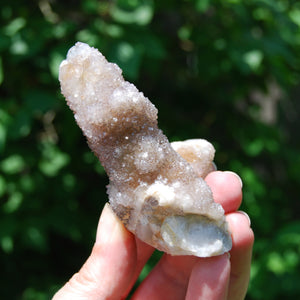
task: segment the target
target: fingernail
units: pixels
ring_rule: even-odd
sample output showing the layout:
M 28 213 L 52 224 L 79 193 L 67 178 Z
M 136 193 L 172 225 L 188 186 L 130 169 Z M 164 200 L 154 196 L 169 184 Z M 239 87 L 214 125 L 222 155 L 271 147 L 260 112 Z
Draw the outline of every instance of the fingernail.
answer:
M 241 213 L 242 214 L 247 218 L 249 223 L 249 228 L 251 225 L 251 220 L 249 216 L 246 212 L 242 211 L 237 211 L 237 213 Z
M 224 172 L 229 173 L 233 175 L 237 178 L 238 178 L 239 182 L 240 180 L 241 188 L 243 187 L 243 183 L 242 180 L 239 175 L 234 172 L 230 171 L 226 171 Z
M 119 220 L 112 210 L 109 204 L 107 203 L 106 203 L 103 209 L 99 222 L 97 230 L 96 239 L 96 244 L 105 244 L 113 241 L 119 238 L 121 238 L 124 233 L 125 229 L 123 225 Z

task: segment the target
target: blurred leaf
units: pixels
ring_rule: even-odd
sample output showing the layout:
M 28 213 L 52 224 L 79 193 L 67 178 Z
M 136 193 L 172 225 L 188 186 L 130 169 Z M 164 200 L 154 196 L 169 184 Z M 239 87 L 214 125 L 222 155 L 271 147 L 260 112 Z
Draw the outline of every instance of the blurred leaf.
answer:
M 143 1 L 119 1 L 120 5 L 116 5 L 112 7 L 111 14 L 113 19 L 118 22 L 126 24 L 130 24 L 135 23 L 139 25 L 146 25 L 152 20 L 153 14 L 153 2 L 150 0 L 145 0 Z M 129 4 L 132 3 L 132 5 Z
M 6 49 L 10 46 L 11 40 L 11 38 L 2 33 L 0 29 L 0 51 L 2 51 Z
M 299 221 L 295 221 L 285 225 L 281 229 L 278 233 L 278 241 L 283 245 L 293 244 L 297 246 L 300 253 L 300 223 Z
M 9 124 L 11 120 L 10 116 L 4 111 L 5 110 L 0 109 L 0 154 L 4 149 L 6 144 L 7 132 Z
M 258 139 L 250 141 L 249 142 L 249 143 L 245 145 L 245 151 L 248 155 L 252 156 L 256 156 L 259 155 L 264 148 L 264 141 L 262 139 L 258 138 Z
M 124 34 L 124 29 L 120 26 L 116 24 L 107 24 L 103 22 L 96 23 L 98 23 L 97 26 L 99 29 L 99 31 L 113 38 L 121 38 Z
M 23 109 L 18 111 L 14 117 L 12 122 L 11 122 L 9 127 L 8 134 L 11 138 L 16 139 L 27 136 L 30 132 L 32 121 L 31 116 L 27 110 Z
M 203 12 L 207 11 L 207 8 L 208 10 L 210 4 L 210 0 L 197 0 L 196 2 L 196 6 L 195 4 L 197 10 L 201 12 Z
M 26 231 L 25 234 L 27 241 L 30 245 L 31 247 L 35 247 L 41 249 L 41 250 L 45 250 L 47 248 L 47 244 L 44 233 L 37 227 L 33 226 L 29 226 Z
M 61 169 L 68 164 L 70 158 L 69 157 L 66 153 L 61 152 L 55 145 L 49 143 L 45 143 L 42 147 L 42 158 L 40 162 L 39 163 L 39 167 L 41 171 L 42 172 L 46 175 L 52 177 L 52 176 L 56 176 Z
M 300 9 L 294 9 L 290 11 L 289 15 L 292 21 L 300 27 Z
M 3 67 L 2 60 L 2 59 L 0 55 L 0 86 L 3 81 L 4 77 Z
M 8 253 L 12 252 L 13 248 L 14 248 L 14 244 L 13 239 L 9 236 L 5 236 L 0 238 L 1 248 L 2 248 L 4 252 Z
M 9 174 L 14 174 L 19 173 L 24 169 L 26 164 L 22 156 L 18 155 L 19 154 L 14 154 L 4 159 L 0 164 L 0 168 L 4 173 Z
M 22 296 L 22 300 L 47 300 L 49 299 L 49 295 L 45 292 L 36 290 L 35 288 L 31 287 L 27 287 L 23 293 Z
M 118 64 L 123 71 L 124 73 L 125 78 L 127 78 L 133 80 L 137 78 L 139 73 L 139 69 L 142 56 L 142 50 L 140 46 L 130 44 L 130 43 L 122 41 L 115 44 L 115 46 L 112 50 L 110 54 L 110 60 Z
M 12 39 L 12 43 L 10 47 L 10 51 L 12 55 L 25 55 L 29 53 L 30 48 L 26 41 L 18 34 L 16 35 L 14 35 Z
M 83 10 L 89 13 L 92 13 L 97 12 L 99 5 L 99 1 L 97 0 L 85 0 L 87 1 L 83 1 L 82 4 Z
M 66 36 L 68 32 L 72 26 L 70 23 L 62 21 L 63 22 L 58 23 L 51 27 L 53 31 L 52 33 L 55 38 L 60 39 Z
M 58 77 L 59 66 L 61 62 L 62 62 L 65 57 L 60 53 L 55 51 L 54 50 L 51 54 L 49 64 L 50 70 L 51 72 L 53 77 L 57 79 Z
M 34 179 L 31 175 L 32 174 L 23 174 L 20 178 L 20 187 L 24 192 L 28 193 L 33 192 L 36 187 L 36 183 Z M 1 192 L 0 194 L 1 196 Z
M 159 124 L 169 139 L 207 138 L 216 146 L 216 162 L 220 170 L 226 169 L 238 172 L 243 181 L 243 202 L 241 208 L 249 214 L 256 237 L 251 278 L 247 300 L 298 299 L 300 294 L 300 244 L 299 229 L 300 143 L 299 133 L 300 123 L 300 59 L 299 2 L 289 0 L 258 0 L 252 1 L 228 0 L 156 1 L 149 0 L 17 1 L 2 0 L 0 7 L 0 84 L 1 89 L 0 116 L 0 256 L 1 272 L 6 275 L 2 279 L 1 299 L 50 299 L 53 293 L 78 270 L 91 251 L 101 208 L 107 199 L 106 188 L 108 181 L 103 168 L 89 149 L 70 111 L 62 100 L 58 79 L 58 66 L 70 48 L 78 39 L 100 49 L 109 60 L 119 64 L 126 79 L 131 81 L 154 102 L 159 110 Z M 148 262 L 142 272 L 139 282 L 148 274 L 160 257 Z M 254 96 L 258 93 L 262 96 L 258 99 Z
M 244 54 L 244 60 L 249 66 L 253 71 L 258 71 L 259 68 L 261 64 L 263 57 L 263 53 L 259 50 L 253 50 Z
M 33 90 L 29 90 L 25 95 L 24 98 L 27 111 L 23 113 L 27 113 L 30 114 L 37 113 L 45 113 L 51 109 L 55 108 L 59 102 L 58 101 L 57 97 L 51 93 L 48 92 L 37 88 L 37 89 Z
M 18 192 L 13 192 L 15 193 L 12 193 L 8 199 L 8 200 L 3 206 L 3 211 L 8 214 L 15 212 L 17 210 L 18 210 L 22 203 L 23 199 L 23 198 L 22 194 Z
M 94 46 L 98 43 L 99 39 L 99 36 L 95 33 L 88 29 L 84 29 L 80 31 L 79 31 L 76 36 L 76 39 L 79 41 L 87 43 L 92 46 Z
M 6 191 L 6 182 L 3 176 L 0 175 L 0 197 L 2 197 Z
M 17 18 L 12 20 L 8 25 L 4 27 L 3 31 L 6 35 L 11 36 L 11 37 L 16 35 L 20 30 L 26 26 L 26 21 L 23 17 L 19 17 Z

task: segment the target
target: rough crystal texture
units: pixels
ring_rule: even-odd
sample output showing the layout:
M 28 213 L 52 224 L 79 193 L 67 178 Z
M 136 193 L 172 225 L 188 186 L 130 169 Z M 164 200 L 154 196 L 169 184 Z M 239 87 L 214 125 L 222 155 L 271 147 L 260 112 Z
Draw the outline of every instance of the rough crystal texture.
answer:
M 203 139 L 193 139 L 191 140 L 187 140 L 183 142 L 182 141 L 176 142 L 171 143 L 171 145 L 175 151 L 181 155 L 189 164 L 191 164 L 194 170 L 198 176 L 204 178 L 212 171 L 217 170 L 213 162 L 215 150 L 211 143 Z
M 67 59 L 61 63 L 59 76 L 62 92 L 66 98 L 68 104 L 73 111 L 77 122 L 87 139 L 90 147 L 100 160 L 109 177 L 108 194 L 112 209 L 128 229 L 142 240 L 158 249 L 173 255 L 192 255 L 204 257 L 222 254 L 231 249 L 231 240 L 221 205 L 214 203 L 210 189 L 199 175 L 203 176 L 211 170 L 214 150 L 211 144 L 202 140 L 187 141 L 180 144 L 174 143 L 173 148 L 157 125 L 157 109 L 134 85 L 124 81 L 121 70 L 116 64 L 108 63 L 103 55 L 98 50 L 79 42 L 68 51 Z M 174 147 L 182 156 L 175 152 Z

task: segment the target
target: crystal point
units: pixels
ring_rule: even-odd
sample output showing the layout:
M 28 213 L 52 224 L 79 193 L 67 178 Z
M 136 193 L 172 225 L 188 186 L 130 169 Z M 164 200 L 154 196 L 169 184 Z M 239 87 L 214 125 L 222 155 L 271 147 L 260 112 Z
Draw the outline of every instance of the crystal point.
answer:
M 110 179 L 108 190 L 109 200 L 113 210 L 127 228 L 145 242 L 172 255 L 192 255 L 204 257 L 222 254 L 231 249 L 231 239 L 221 205 L 214 202 L 211 190 L 202 178 L 213 169 L 214 147 L 205 140 L 190 140 L 183 142 L 170 144 L 167 138 L 157 126 L 157 109 L 136 87 L 123 79 L 121 69 L 115 64 L 109 63 L 99 51 L 83 43 L 78 42 L 69 51 L 66 59 L 60 65 L 59 77 L 62 92 L 74 113 L 75 119 L 86 137 L 90 148 L 100 160 Z

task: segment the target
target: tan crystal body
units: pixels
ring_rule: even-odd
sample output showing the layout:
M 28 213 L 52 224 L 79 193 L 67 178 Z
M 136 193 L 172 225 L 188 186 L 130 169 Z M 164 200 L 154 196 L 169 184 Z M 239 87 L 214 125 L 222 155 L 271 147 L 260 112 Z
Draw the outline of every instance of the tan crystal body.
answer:
M 108 196 L 113 210 L 127 228 L 145 242 L 172 255 L 193 255 L 203 257 L 218 255 L 231 250 L 231 238 L 228 232 L 223 210 L 221 206 L 213 201 L 211 190 L 200 176 L 205 176 L 212 168 L 214 149 L 211 144 L 202 140 L 192 140 L 171 145 L 166 137 L 157 126 L 157 109 L 134 85 L 124 81 L 121 70 L 117 65 L 107 62 L 105 58 L 98 50 L 79 42 L 68 51 L 67 59 L 61 63 L 59 75 L 62 92 L 66 98 L 68 104 L 73 111 L 78 124 L 87 138 L 89 146 L 102 163 L 109 177 Z M 173 147 L 182 155 L 177 154 Z

